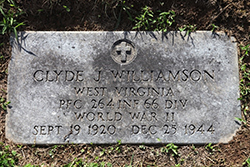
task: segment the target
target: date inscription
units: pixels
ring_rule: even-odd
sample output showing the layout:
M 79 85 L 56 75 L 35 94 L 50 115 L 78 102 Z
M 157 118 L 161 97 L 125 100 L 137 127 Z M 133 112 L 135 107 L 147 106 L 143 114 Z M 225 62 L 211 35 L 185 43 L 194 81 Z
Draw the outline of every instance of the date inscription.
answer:
M 160 126 L 156 124 L 133 124 L 129 127 L 127 127 L 128 133 L 129 131 L 131 135 L 148 135 L 146 134 L 155 135 L 159 134 L 162 136 L 172 136 L 176 134 L 177 133 L 179 133 L 190 136 L 195 135 L 202 135 L 206 133 L 213 135 L 216 131 L 215 125 L 211 124 L 210 125 L 204 124 L 198 125 L 191 124 L 185 125 L 179 124 L 175 122 L 170 122 Z M 55 135 L 60 135 L 65 131 L 69 131 L 70 135 L 79 136 L 83 136 L 87 135 L 91 136 L 102 135 L 113 135 L 119 133 L 119 128 L 121 128 L 116 126 L 118 125 L 112 124 L 95 124 L 83 125 L 77 124 L 75 125 L 73 124 L 69 126 L 71 127 L 64 127 L 61 125 L 57 125 L 53 126 L 49 125 L 34 125 L 33 128 L 32 133 L 34 136 Z

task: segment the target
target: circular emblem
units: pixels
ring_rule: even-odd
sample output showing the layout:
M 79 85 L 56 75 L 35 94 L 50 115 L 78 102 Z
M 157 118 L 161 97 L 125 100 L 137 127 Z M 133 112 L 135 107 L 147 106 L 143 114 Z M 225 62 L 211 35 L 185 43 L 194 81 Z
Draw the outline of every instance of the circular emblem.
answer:
M 135 46 L 133 42 L 126 39 L 122 39 L 117 41 L 113 44 L 113 45 L 111 49 L 111 56 L 113 60 L 117 63 L 122 65 L 126 65 L 130 63 L 136 58 L 137 52 Z

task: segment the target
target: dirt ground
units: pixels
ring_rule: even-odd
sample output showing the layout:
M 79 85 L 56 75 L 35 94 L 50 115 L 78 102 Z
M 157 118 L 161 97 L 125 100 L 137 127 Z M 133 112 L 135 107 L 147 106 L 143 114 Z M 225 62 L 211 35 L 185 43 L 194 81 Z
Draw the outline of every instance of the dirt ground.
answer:
M 25 12 L 17 18 L 18 22 L 24 22 L 26 25 L 18 27 L 18 31 L 30 30 L 33 31 L 99 31 L 131 31 L 135 25 L 135 21 L 129 19 L 129 15 L 133 19 L 140 14 L 142 7 L 148 6 L 151 11 L 167 11 L 172 10 L 176 12 L 175 21 L 167 30 L 175 30 L 186 25 L 194 25 L 197 30 L 206 30 L 211 31 L 215 24 L 218 28 L 215 31 L 223 31 L 236 38 L 239 48 L 239 60 L 240 75 L 242 79 L 241 83 L 245 86 L 245 93 L 242 97 L 242 115 L 246 123 L 242 125 L 234 139 L 227 144 L 218 144 L 210 146 L 206 145 L 178 145 L 178 156 L 172 156 L 173 152 L 163 152 L 164 145 L 125 145 L 121 144 L 111 145 L 74 145 L 38 146 L 18 145 L 6 139 L 5 138 L 5 117 L 7 112 L 1 106 L 0 119 L 0 151 L 6 150 L 5 146 L 9 145 L 9 150 L 15 151 L 17 155 L 13 157 L 16 166 L 23 166 L 29 164 L 33 165 L 54 166 L 67 166 L 80 164 L 84 162 L 104 162 L 106 165 L 110 163 L 114 166 L 201 166 L 248 166 L 246 161 L 250 156 L 250 110 L 245 106 L 250 106 L 249 97 L 250 88 L 249 83 L 249 79 L 243 77 L 245 71 L 249 74 L 250 59 L 240 47 L 250 44 L 250 0 L 244 0 L 170 0 L 166 1 L 160 0 L 146 0 L 142 1 L 136 0 L 62 0 L 16 0 L 16 5 Z M 7 68 L 11 55 L 11 48 L 9 44 L 9 34 L 5 33 L 4 35 L 0 35 L 0 72 L 0 97 L 2 97 L 1 105 L 3 104 L 7 94 L 7 80 L 8 72 Z M 9 9 L 16 11 L 17 9 L 9 5 L 7 0 L 0 2 L 6 11 Z M 246 69 L 242 69 L 242 64 L 245 64 Z M 1 14 L 0 21 L 4 19 Z M 246 56 L 241 60 L 242 56 Z

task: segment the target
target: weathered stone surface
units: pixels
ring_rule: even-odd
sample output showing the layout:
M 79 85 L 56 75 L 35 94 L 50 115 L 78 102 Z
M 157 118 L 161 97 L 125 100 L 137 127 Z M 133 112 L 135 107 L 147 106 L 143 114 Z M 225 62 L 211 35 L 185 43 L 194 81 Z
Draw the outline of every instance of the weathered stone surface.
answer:
M 12 39 L 13 45 L 12 57 L 9 68 L 8 89 L 8 99 L 11 103 L 7 116 L 6 131 L 7 138 L 18 143 L 34 144 L 81 143 L 116 143 L 118 139 L 123 143 L 206 143 L 229 142 L 239 127 L 239 123 L 235 121 L 234 117 L 241 117 L 238 85 L 238 68 L 236 43 L 223 33 L 215 34 L 208 32 L 195 32 L 189 36 L 179 32 L 170 32 L 166 33 L 156 32 L 21 32 L 19 40 L 20 45 Z

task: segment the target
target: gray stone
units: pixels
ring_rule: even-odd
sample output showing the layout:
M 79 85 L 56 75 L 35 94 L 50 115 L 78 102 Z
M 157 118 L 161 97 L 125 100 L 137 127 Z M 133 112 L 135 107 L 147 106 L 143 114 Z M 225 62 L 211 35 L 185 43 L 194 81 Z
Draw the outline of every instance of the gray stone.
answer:
M 123 143 L 170 143 L 183 144 L 192 143 L 196 144 L 226 142 L 232 139 L 241 123 L 235 121 L 235 117 L 241 117 L 240 102 L 236 99 L 239 97 L 237 47 L 233 39 L 222 33 L 214 34 L 210 32 L 199 31 L 188 35 L 183 32 L 171 32 L 165 33 L 157 32 L 19 32 L 19 44 L 12 36 L 12 56 L 9 67 L 8 90 L 8 99 L 11 103 L 8 109 L 6 125 L 6 137 L 16 143 L 31 144 L 95 143 L 116 143 L 118 139 Z

